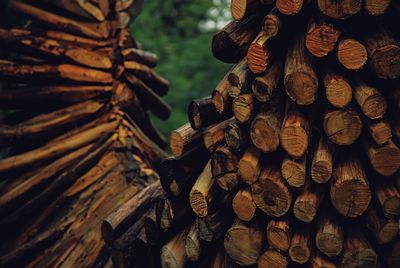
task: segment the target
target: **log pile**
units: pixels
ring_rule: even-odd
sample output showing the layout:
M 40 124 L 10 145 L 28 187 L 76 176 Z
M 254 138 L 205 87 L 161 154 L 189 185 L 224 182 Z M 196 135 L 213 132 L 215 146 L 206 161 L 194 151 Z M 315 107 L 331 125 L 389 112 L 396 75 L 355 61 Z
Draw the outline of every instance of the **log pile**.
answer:
M 212 41 L 212 52 L 216 58 L 233 66 L 208 97 L 194 100 L 188 106 L 188 122 L 173 132 L 170 141 L 173 156 L 163 161 L 161 167 L 161 184 L 167 193 L 155 222 L 164 237 L 156 247 L 160 252 L 160 259 L 162 267 L 232 267 L 252 265 L 259 267 L 294 267 L 305 265 L 309 267 L 399 267 L 400 163 L 399 109 L 400 47 L 398 25 L 400 10 L 398 1 L 296 0 L 231 0 L 233 21 L 215 35 Z M 174 216 L 186 210 L 189 206 L 195 220 L 187 215 L 186 221 L 174 223 Z
M 158 60 L 157 56 L 141 49 L 128 30 L 129 23 L 138 15 L 143 1 L 101 0 L 82 1 L 78 0 L 46 0 L 34 1 L 10 0 L 2 11 L 6 13 L 0 29 L 0 45 L 4 56 L 0 61 L 0 76 L 3 88 L 0 92 L 0 107 L 3 116 L 0 125 L 0 143 L 2 157 L 0 161 L 0 267 L 112 267 L 111 250 L 102 238 L 101 223 L 104 218 L 117 208 L 135 198 L 140 198 L 139 190 L 160 181 L 155 165 L 166 157 L 162 149 L 168 143 L 151 123 L 148 111 L 162 119 L 168 119 L 171 109 L 161 98 L 168 92 L 168 82 L 153 70 Z M 12 18 L 18 18 L 18 26 L 10 23 Z

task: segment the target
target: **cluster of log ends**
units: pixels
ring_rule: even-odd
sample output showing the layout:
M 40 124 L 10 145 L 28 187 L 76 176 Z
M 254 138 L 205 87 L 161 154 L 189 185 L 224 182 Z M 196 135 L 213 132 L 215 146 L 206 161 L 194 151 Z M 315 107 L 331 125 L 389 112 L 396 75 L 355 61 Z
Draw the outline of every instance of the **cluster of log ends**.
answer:
M 0 255 L 0 267 L 120 267 L 120 263 L 133 264 L 137 248 L 148 255 L 150 251 L 142 248 L 143 240 L 130 243 L 130 239 L 144 234 L 143 225 L 131 228 L 132 219 L 143 213 L 149 245 L 159 240 L 152 221 L 146 217 L 153 217 L 154 211 L 145 210 L 153 205 L 154 200 L 164 194 L 154 165 L 167 157 L 161 148 L 167 144 L 151 123 L 147 111 L 151 112 L 162 119 L 168 119 L 171 108 L 160 98 L 168 92 L 168 82 L 153 71 L 158 61 L 157 56 L 139 48 L 127 28 L 128 21 L 136 16 L 142 1 L 108 0 L 49 0 L 37 1 L 9 0 L 6 9 L 8 17 L 17 16 L 22 28 L 0 29 L 0 44 L 6 58 L 0 60 L 0 76 L 3 87 L 0 93 L 0 107 L 3 115 L 0 126 L 0 146 L 4 152 L 0 165 L 1 182 L 0 191 L 0 224 L 1 228 Z M 108 216 L 116 211 L 118 216 Z M 135 254 L 129 252 L 134 247 Z
M 398 89 L 398 36 L 389 30 L 393 19 L 390 14 L 399 5 L 393 1 L 279 0 L 274 1 L 232 0 L 231 6 L 233 21 L 215 35 L 212 44 L 214 57 L 233 65 L 208 97 L 192 101 L 188 109 L 189 123 L 174 131 L 171 138 L 171 147 L 177 162 L 183 157 L 195 158 L 203 147 L 202 165 L 191 174 L 184 176 L 191 186 L 173 196 L 190 207 L 196 218 L 195 223 L 189 222 L 179 231 L 188 233 L 186 241 L 178 235 L 173 239 L 180 240 L 179 248 L 185 248 L 187 256 L 183 259 L 180 251 L 170 255 L 173 243 L 168 246 L 169 252 L 161 255 L 167 262 L 172 256 L 181 263 L 176 266 L 203 264 L 202 259 L 209 259 L 212 267 L 228 267 L 256 265 L 260 267 L 354 267 L 399 266 L 399 260 L 394 256 L 399 249 L 398 242 L 400 206 L 399 182 L 400 154 L 398 115 L 400 95 Z M 170 172 L 163 172 L 160 180 L 169 187 Z M 181 168 L 185 169 L 194 166 L 193 160 Z M 379 21 L 371 16 L 382 16 Z M 218 250 L 209 251 L 214 245 Z

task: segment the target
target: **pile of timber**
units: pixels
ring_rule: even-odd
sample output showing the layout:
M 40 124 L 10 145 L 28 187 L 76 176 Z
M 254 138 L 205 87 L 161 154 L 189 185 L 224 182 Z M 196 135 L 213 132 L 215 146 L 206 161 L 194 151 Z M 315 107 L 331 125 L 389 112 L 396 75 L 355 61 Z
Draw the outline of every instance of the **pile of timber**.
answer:
M 173 156 L 161 163 L 161 184 L 168 195 L 156 203 L 156 215 L 148 234 L 156 233 L 164 237 L 155 247 L 160 253 L 162 267 L 230 267 L 254 265 L 258 267 L 293 267 L 305 265 L 311 267 L 400 267 L 399 217 L 400 213 L 400 83 L 399 1 L 323 0 L 308 1 L 296 0 L 231 0 L 233 21 L 215 35 L 212 42 L 212 53 L 221 61 L 234 64 L 209 97 L 193 100 L 188 107 L 189 122 L 173 132 L 170 140 Z M 109 235 L 119 227 L 111 219 L 103 223 L 103 236 Z M 183 223 L 177 216 L 185 212 L 187 216 Z M 147 243 L 151 236 L 135 237 Z M 120 214 L 124 219 L 128 214 Z
M 137 197 L 141 189 L 160 181 L 155 165 L 166 157 L 162 149 L 166 144 L 165 140 L 151 123 L 148 111 L 163 119 L 168 119 L 171 108 L 160 98 L 168 92 L 168 82 L 153 71 L 158 59 L 156 55 L 142 50 L 128 31 L 128 24 L 139 12 L 142 1 L 106 0 L 50 0 L 30 1 L 10 0 L 1 12 L 6 13 L 0 29 L 0 47 L 4 56 L 0 61 L 0 77 L 3 88 L 0 92 L 0 106 L 2 117 L 0 124 L 0 144 L 1 148 L 0 175 L 0 267 L 112 267 L 111 250 L 101 236 L 101 221 L 115 209 Z M 16 20 L 21 27 L 17 28 L 15 24 L 10 25 L 12 20 Z

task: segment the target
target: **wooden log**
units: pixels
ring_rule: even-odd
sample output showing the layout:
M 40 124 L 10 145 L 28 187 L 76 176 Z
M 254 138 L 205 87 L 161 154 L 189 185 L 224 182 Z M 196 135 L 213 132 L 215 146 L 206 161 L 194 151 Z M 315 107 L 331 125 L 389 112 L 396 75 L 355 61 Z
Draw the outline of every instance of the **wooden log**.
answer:
M 183 268 L 187 259 L 187 257 L 185 249 L 186 239 L 189 230 L 188 228 L 183 230 L 162 247 L 161 254 L 161 266 L 164 268 L 172 267 L 177 268 Z
M 353 87 L 354 93 L 354 97 L 361 109 L 364 114 L 371 119 L 377 119 L 382 117 L 386 112 L 387 108 L 387 104 L 386 100 L 382 94 L 375 87 L 368 85 L 359 79 L 354 82 Z
M 188 119 L 190 123 L 192 128 L 197 130 L 198 129 L 209 126 L 218 122 L 222 121 L 223 117 L 219 115 L 219 114 L 216 110 L 214 105 L 213 105 L 211 97 L 204 97 L 206 98 L 192 100 L 189 105 L 188 110 Z
M 40 78 L 61 79 L 79 82 L 84 82 L 102 84 L 111 84 L 113 80 L 111 73 L 86 68 L 68 64 L 62 64 L 57 66 L 51 65 L 21 65 L 13 63 L 8 62 L 0 61 L 0 74 L 4 76 L 9 77 L 25 79 L 35 79 Z
M 375 33 L 369 36 L 365 42 L 365 46 L 368 53 L 369 61 L 369 65 L 372 70 L 379 78 L 388 79 L 394 79 L 400 77 L 400 66 L 399 62 L 400 56 L 400 44 L 389 30 L 379 26 Z
M 226 252 L 223 247 L 218 251 L 218 252 L 214 259 L 212 261 L 210 268 L 238 268 L 239 266 L 230 258 Z
M 371 204 L 366 213 L 367 227 L 371 230 L 375 237 L 377 243 L 381 245 L 382 244 L 386 244 L 392 242 L 396 237 L 398 233 L 399 229 L 398 223 L 396 220 L 390 219 L 385 218 L 384 214 L 383 214 L 381 209 L 373 204 Z
M 20 12 L 41 22 L 51 27 L 62 31 L 66 31 L 74 34 L 83 35 L 95 39 L 104 39 L 109 37 L 110 31 L 108 22 L 105 21 L 101 23 L 95 22 L 90 22 L 78 21 L 65 17 L 63 17 L 36 7 L 19 1 L 18 0 L 14 0 L 9 3 L 9 7 L 14 10 Z
M 262 30 L 259 35 L 254 39 L 252 43 L 249 47 L 246 57 L 249 68 L 254 74 L 258 74 L 262 73 L 267 70 L 269 66 L 271 61 L 272 47 L 272 38 L 268 35 L 264 35 Z
M 230 98 L 228 90 L 230 86 L 228 79 L 229 71 L 218 84 L 212 93 L 212 102 L 215 108 L 219 114 L 224 115 L 231 114 L 232 111 L 231 108 L 232 99 Z
M 322 136 L 319 140 L 316 148 L 314 151 L 314 155 L 312 160 L 311 169 L 311 177 L 314 182 L 321 183 L 325 183 L 329 181 L 332 175 L 333 164 L 333 160 L 332 145 L 329 144 L 326 138 Z
M 276 217 L 281 217 L 287 213 L 292 202 L 292 197 L 287 185 L 285 181 L 281 176 L 279 169 L 268 164 L 261 172 L 258 181 L 251 185 L 253 198 L 257 206 L 264 212 L 269 216 Z
M 291 237 L 291 226 L 290 226 L 288 218 L 283 218 L 285 219 L 281 219 L 277 220 L 273 219 L 268 222 L 266 234 L 267 234 L 267 239 L 269 246 L 278 250 L 283 251 L 285 252 L 289 250 Z
M 247 149 L 242 156 L 238 164 L 238 171 L 241 178 L 243 180 L 249 184 L 255 183 L 254 182 L 258 179 L 261 169 L 261 151 L 260 151 L 256 148 L 252 147 L 248 147 Z
M 240 21 L 233 21 L 226 25 L 224 28 L 214 35 L 212 42 L 212 50 L 213 56 L 221 61 L 228 63 L 236 63 L 246 55 L 247 50 L 249 46 L 260 30 L 260 23 L 262 19 L 262 15 L 254 14 L 256 15 L 251 16 Z
M 389 176 L 394 174 L 400 167 L 400 148 L 395 144 L 390 139 L 387 143 L 381 146 L 377 145 L 372 142 L 368 141 L 365 142 L 365 150 L 367 155 L 374 170 L 380 174 L 384 176 Z
M 358 159 L 350 155 L 349 157 L 343 158 L 336 164 L 331 183 L 331 187 L 330 191 L 331 201 L 333 205 L 339 213 L 347 217 L 353 218 L 362 215 L 366 210 L 371 200 L 371 193 L 367 178 L 363 167 Z
M 13 156 L 0 160 L 0 172 L 10 171 L 27 165 L 55 157 L 66 153 L 79 148 L 92 142 L 100 136 L 107 134 L 115 130 L 118 125 L 119 121 L 116 121 L 104 124 L 103 124 L 96 127 L 73 136 L 61 143 L 44 145 L 44 146 L 21 154 Z
M 208 212 L 208 207 L 213 198 L 213 193 L 215 189 L 215 183 L 211 170 L 211 159 L 206 165 L 190 192 L 189 197 L 190 206 L 197 216 L 201 217 L 205 217 Z
M 198 231 L 195 224 L 192 224 L 186 238 L 185 246 L 185 250 L 187 257 L 190 261 L 194 262 L 198 261 L 201 253 L 201 247 L 199 235 Z
M 262 30 L 266 36 L 274 37 L 277 36 L 282 30 L 282 29 L 284 22 L 284 18 L 275 6 L 266 16 L 265 15 L 262 25 Z
M 319 254 L 315 254 L 310 258 L 309 263 L 309 267 L 312 268 L 335 268 L 337 267 L 335 263 L 328 259 L 324 258 L 320 255 Z
M 338 145 L 351 145 L 357 140 L 361 133 L 362 123 L 358 115 L 355 111 L 351 109 L 345 110 L 335 110 L 327 111 L 324 116 L 324 120 L 323 124 L 324 130 L 329 140 L 334 143 Z
M 283 119 L 283 108 L 280 101 L 283 101 L 283 94 L 278 94 L 272 98 L 270 104 L 260 109 L 260 113 L 254 118 L 251 124 L 250 131 L 250 136 L 254 146 L 261 150 L 263 153 L 273 152 L 277 150 L 279 146 L 280 142 L 281 127 Z
M 259 10 L 264 8 L 263 6 L 264 2 L 268 3 L 269 4 L 273 1 L 269 0 L 265 0 L 261 1 L 257 0 L 232 0 L 231 3 L 231 10 L 232 18 L 237 21 L 240 21 L 246 17 L 259 11 Z
M 273 94 L 277 89 L 278 84 L 281 80 L 282 76 L 282 66 L 283 62 L 280 59 L 274 60 L 266 71 L 255 78 L 252 85 L 252 90 L 254 95 L 258 101 L 263 102 L 267 102 L 271 100 Z
M 81 47 L 93 49 L 99 49 L 106 48 L 112 45 L 112 42 L 109 40 L 99 40 L 85 37 L 79 36 L 65 32 L 55 31 L 50 30 L 46 30 L 42 32 L 41 33 L 41 34 L 49 38 L 62 41 L 68 43 L 68 44 L 79 45 L 79 47 Z M 24 29 L 23 32 L 24 32 L 28 31 Z M 12 31 L 16 31 L 15 29 Z
M 293 208 L 293 212 L 296 218 L 304 222 L 308 223 L 314 220 L 317 214 L 320 205 L 324 197 L 324 189 L 319 185 L 310 180 L 308 180 L 304 186 L 300 193 L 296 199 Z
M 182 126 L 171 133 L 170 142 L 171 151 L 175 157 L 179 157 L 183 155 L 185 153 L 196 147 L 203 138 L 203 131 L 199 130 L 194 130 L 190 125 L 190 123 L 187 123 Z
M 386 218 L 393 219 L 400 215 L 400 194 L 393 181 L 388 181 L 381 177 L 380 180 L 374 180 L 374 188 L 377 199 L 379 203 Z
M 352 87 L 350 85 L 345 76 L 340 74 L 331 72 L 326 72 L 323 78 L 323 81 L 325 89 L 325 93 L 326 97 L 330 104 L 337 108 L 343 108 L 349 105 L 352 99 L 353 93 Z
M 304 156 L 300 159 L 297 160 L 290 157 L 286 155 L 282 162 L 281 167 L 281 172 L 282 176 L 287 182 L 290 186 L 298 188 L 304 185 L 305 184 L 306 176 L 306 157 Z
M 340 40 L 338 45 L 337 52 L 337 57 L 340 63 L 346 68 L 350 70 L 358 70 L 362 68 L 366 64 L 368 57 L 367 51 L 365 46 L 355 39 L 348 38 Z
M 318 85 L 318 78 L 314 70 L 314 64 L 313 57 L 306 51 L 305 42 L 305 35 L 298 35 L 294 40 L 287 52 L 284 73 L 284 81 L 285 89 L 289 97 L 295 102 L 300 105 L 309 105 L 313 103 L 317 97 Z
M 103 220 L 101 228 L 103 237 L 106 242 L 110 244 L 114 241 L 135 222 L 136 218 L 144 209 L 148 208 L 153 205 L 157 198 L 159 198 L 163 193 L 162 188 L 158 180 L 147 187 L 137 195 L 136 195 L 125 203 L 105 219 Z
M 305 227 L 301 229 L 303 230 L 295 230 L 291 238 L 291 242 L 289 250 L 289 256 L 293 262 L 297 263 L 302 264 L 306 263 L 309 259 L 311 254 L 311 241 L 310 232 L 309 228 Z
M 234 98 L 235 97 L 247 91 L 251 84 L 251 77 L 250 72 L 246 59 L 243 59 L 236 65 L 230 70 L 227 78 L 229 83 L 228 92 L 229 96 Z
M 326 22 L 323 18 L 319 17 L 314 17 L 309 21 L 306 37 L 306 47 L 310 53 L 314 56 L 319 58 L 327 56 L 331 52 L 335 49 L 338 39 L 340 35 L 340 31 L 333 25 Z
M 302 157 L 306 152 L 308 146 L 310 135 L 310 121 L 307 115 L 302 111 L 301 111 L 297 105 L 289 100 L 288 99 L 286 103 L 286 107 L 285 116 L 282 125 L 280 133 L 280 143 L 282 147 L 288 154 L 290 156 L 297 159 Z
M 328 212 L 323 212 L 319 217 L 316 232 L 315 240 L 315 244 L 319 251 L 328 257 L 334 257 L 338 256 L 341 252 L 343 248 L 343 243 L 344 237 L 343 230 L 343 226 L 338 222 L 337 217 Z
M 228 127 L 234 120 L 235 119 L 229 119 L 220 123 L 207 127 L 204 131 L 203 137 L 204 145 L 207 150 L 211 152 L 218 146 L 222 143 L 225 138 L 225 132 Z
M 307 4 L 309 2 L 306 0 L 276 0 L 276 7 L 282 14 L 287 15 L 294 15 L 298 13 L 302 10 L 303 6 Z
M 228 125 L 225 130 L 224 132 L 225 142 L 228 147 L 233 151 L 235 152 L 239 152 L 243 151 L 246 147 L 248 143 L 249 137 L 248 138 L 248 133 L 244 127 L 244 126 L 239 125 L 235 120 L 232 120 Z
M 162 231 L 165 232 L 169 230 L 172 226 L 172 223 L 175 216 L 174 209 L 173 205 L 170 199 L 165 198 L 161 198 L 156 202 L 155 206 L 156 220 L 157 224 Z
M 239 176 L 237 170 L 238 161 L 237 157 L 228 147 L 221 145 L 216 149 L 212 155 L 211 162 L 212 175 L 221 189 L 228 191 L 231 190 L 237 186 L 239 180 Z
M 151 68 L 154 68 L 157 64 L 159 60 L 157 55 L 152 53 L 153 52 L 146 51 L 136 48 L 128 48 L 123 50 L 122 49 L 121 53 L 124 59 L 124 61 L 136 61 L 142 64 L 144 64 Z
M 232 202 L 232 206 L 235 213 L 237 217 L 241 220 L 246 221 L 250 221 L 255 215 L 256 210 L 256 206 L 253 200 L 252 193 L 251 195 L 251 190 L 249 187 L 245 187 L 247 188 L 240 189 L 236 194 Z
M 331 0 L 317 0 L 318 6 L 322 13 L 328 16 L 329 17 L 337 19 L 346 19 L 354 15 L 360 11 L 362 6 L 362 1 L 360 0 L 345 0 L 341 1 Z
M 243 124 L 249 121 L 253 116 L 254 111 L 255 109 L 254 105 L 255 106 L 253 94 L 241 94 L 234 98 L 232 105 L 232 109 L 234 116 L 239 123 Z
M 88 1 L 77 0 L 77 1 L 60 0 L 54 1 L 46 0 L 44 1 L 73 14 L 76 15 L 80 16 L 86 19 L 95 19 L 99 21 L 104 21 L 107 14 L 103 14 L 100 8 L 92 3 Z
M 254 222 L 247 223 L 236 220 L 234 224 L 230 228 L 227 232 L 224 238 L 224 245 L 225 249 L 228 254 L 237 264 L 242 265 L 249 265 L 256 264 L 258 258 L 260 254 L 261 249 L 263 242 L 263 235 L 258 223 Z
M 259 257 L 258 262 L 258 268 L 284 268 L 288 267 L 289 263 L 289 262 L 288 258 L 277 250 L 271 248 L 269 249 L 268 249 Z
M 369 120 L 368 119 L 366 124 L 368 128 L 369 134 L 376 144 L 380 145 L 384 145 L 384 144 L 389 142 L 392 138 L 392 132 L 390 124 L 387 121 L 383 120 L 373 120 L 375 121 Z
M 343 253 L 341 257 L 341 262 L 340 260 L 341 267 L 356 267 L 354 266 L 374 267 L 377 263 L 377 254 L 373 249 L 368 241 L 359 230 L 352 230 L 346 233 L 346 238 L 344 242 L 343 249 Z
M 389 7 L 391 3 L 391 0 L 365 0 L 364 3 L 364 7 L 367 12 L 372 15 L 377 16 L 383 15 L 387 10 Z

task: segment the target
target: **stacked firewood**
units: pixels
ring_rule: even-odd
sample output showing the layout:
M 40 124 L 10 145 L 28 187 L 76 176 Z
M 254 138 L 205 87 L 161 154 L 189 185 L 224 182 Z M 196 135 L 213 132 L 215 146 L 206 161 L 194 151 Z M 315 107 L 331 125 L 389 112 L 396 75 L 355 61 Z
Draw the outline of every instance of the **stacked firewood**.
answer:
M 399 28 L 400 6 L 398 1 L 324 0 L 313 1 L 289 0 L 232 0 L 233 21 L 214 36 L 212 46 L 213 55 L 220 60 L 235 64 L 213 91 L 210 97 L 193 100 L 188 107 L 189 122 L 173 132 L 170 139 L 173 156 L 161 163 L 161 183 L 168 196 L 156 201 L 156 216 L 147 216 L 130 205 L 114 214 L 103 223 L 103 235 L 115 238 L 140 220 L 139 215 L 151 221 L 152 227 L 144 227 L 135 238 L 147 243 L 154 232 L 163 237 L 152 252 L 160 251 L 160 260 L 163 267 L 183 267 L 187 265 L 202 267 L 229 267 L 253 265 L 260 267 L 293 267 L 299 265 L 314 267 L 400 267 L 399 217 L 400 213 L 400 112 L 400 57 Z M 177 216 L 185 213 L 187 221 L 181 222 Z
M 102 0 L 58 0 L 24 1 L 10 0 L 7 6 L 3 28 L 0 28 L 0 45 L 4 56 L 0 61 L 0 75 L 3 88 L 0 92 L 0 107 L 3 116 L 0 126 L 0 144 L 3 152 L 0 161 L 0 267 L 111 267 L 111 250 L 104 241 L 101 234 L 101 221 L 114 210 L 130 200 L 135 198 L 141 189 L 160 180 L 154 166 L 166 157 L 162 149 L 167 142 L 151 123 L 148 111 L 163 119 L 168 119 L 171 108 L 160 98 L 168 92 L 168 82 L 153 71 L 158 59 L 156 55 L 142 50 L 127 30 L 128 24 L 139 12 L 142 1 Z M 21 27 L 16 28 L 16 24 L 5 26 L 15 19 Z

